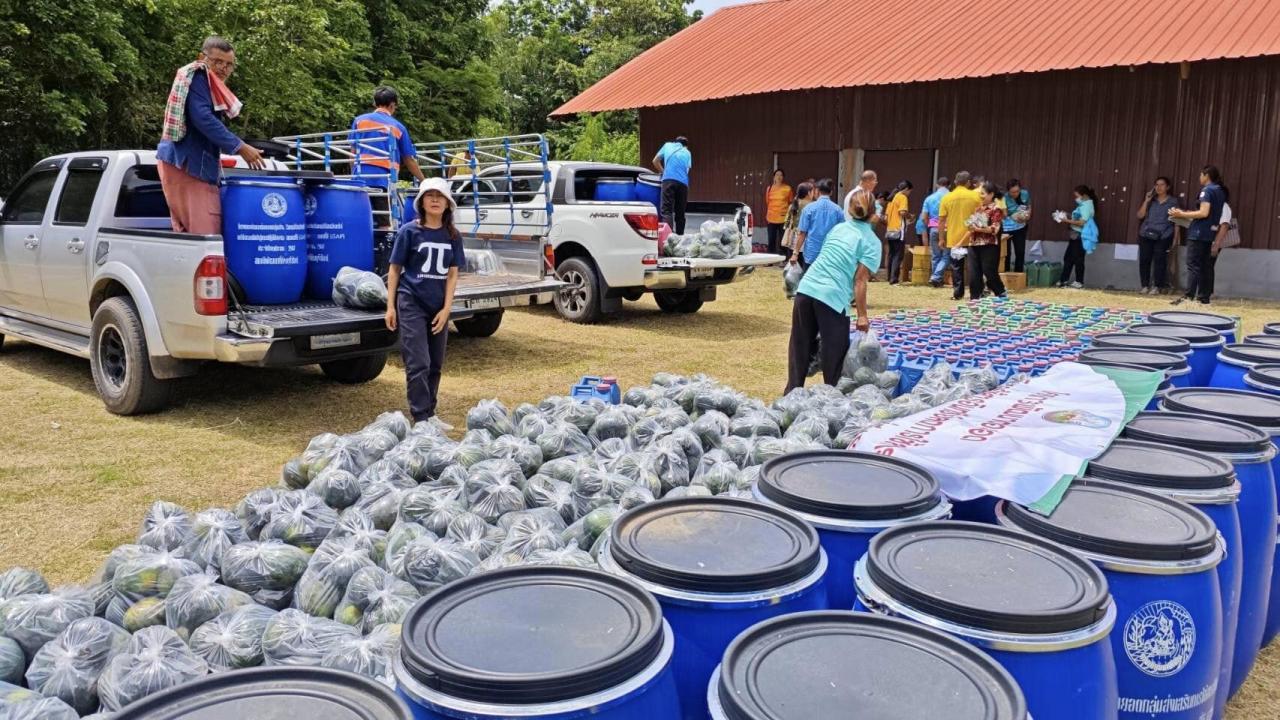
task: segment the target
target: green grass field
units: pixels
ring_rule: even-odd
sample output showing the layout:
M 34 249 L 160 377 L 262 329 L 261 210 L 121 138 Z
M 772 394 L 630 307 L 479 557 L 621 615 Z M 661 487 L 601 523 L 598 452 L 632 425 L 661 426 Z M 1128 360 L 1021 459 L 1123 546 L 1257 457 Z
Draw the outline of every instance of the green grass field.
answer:
M 276 483 L 280 467 L 319 432 L 353 432 L 385 409 L 405 409 L 403 369 L 395 360 L 377 381 L 354 388 L 327 382 L 316 369 L 267 370 L 211 365 L 195 378 L 182 381 L 172 410 L 140 419 L 107 415 L 95 394 L 87 362 L 12 340 L 0 351 L 0 507 L 0 566 L 33 565 L 57 583 L 84 581 L 113 546 L 133 540 L 144 509 L 155 499 L 167 499 L 194 510 L 232 506 L 248 491 Z M 646 382 L 656 371 L 703 372 L 752 395 L 771 401 L 784 389 L 790 313 L 777 269 L 721 290 L 720 299 L 693 316 L 671 316 L 660 313 L 651 299 L 627 304 L 626 312 L 603 325 L 581 327 L 563 322 L 547 307 L 508 313 L 500 332 L 488 339 L 451 338 L 442 389 L 440 415 L 457 426 L 476 401 L 494 396 L 511 405 L 565 392 L 578 376 L 589 373 L 618 375 L 625 386 Z M 1228 713 L 1229 720 L 1271 720 L 1280 716 L 1280 646 L 1269 649 Z M 895 308 L 950 307 L 950 291 L 879 283 L 870 286 L 873 315 Z M 1168 308 L 1168 299 L 1121 293 L 1053 289 L 1021 295 L 1060 302 L 1151 310 Z M 1280 303 L 1223 301 L 1212 311 L 1242 317 L 1246 332 L 1258 332 L 1264 322 L 1280 320 Z

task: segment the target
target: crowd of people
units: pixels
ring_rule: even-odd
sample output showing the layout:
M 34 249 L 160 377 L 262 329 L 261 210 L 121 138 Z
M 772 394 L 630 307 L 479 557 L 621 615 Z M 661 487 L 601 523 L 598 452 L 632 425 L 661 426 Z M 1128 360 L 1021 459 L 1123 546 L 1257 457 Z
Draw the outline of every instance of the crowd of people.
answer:
M 874 170 L 863 171 L 856 186 L 838 207 L 832 198 L 836 186 L 833 180 L 808 178 L 791 188 L 782 169 L 776 169 L 766 190 L 767 252 L 786 255 L 805 270 L 816 261 L 829 233 L 851 215 L 848 208 L 854 193 L 863 190 L 875 201 L 869 223 L 883 241 L 884 268 L 890 285 L 899 283 L 907 247 L 917 245 L 930 248 L 929 285 L 942 288 L 949 268 L 954 299 L 977 299 L 986 294 L 1002 296 L 1007 292 L 1000 273 L 1024 273 L 1027 261 L 1028 227 L 1033 211 L 1031 191 L 1015 178 L 1001 185 L 965 171 L 937 179 L 933 191 L 922 200 L 918 214 L 909 207 L 914 188 L 910 180 L 899 181 L 891 191 L 877 192 L 878 178 Z M 1209 305 L 1213 293 L 1216 259 L 1222 250 L 1239 244 L 1238 226 L 1227 203 L 1230 195 L 1216 166 L 1205 165 L 1200 175 L 1200 193 L 1191 207 L 1181 207 L 1167 176 L 1158 177 L 1138 210 L 1138 266 L 1141 295 L 1171 294 L 1168 253 L 1184 241 L 1188 244 L 1186 293 L 1173 299 L 1175 305 L 1191 300 Z M 1084 288 L 1087 258 L 1099 247 L 1098 196 L 1091 186 L 1080 184 L 1073 189 L 1073 209 L 1053 212 L 1053 220 L 1062 226 L 1066 247 L 1062 255 L 1058 288 Z M 1001 263 L 1001 242 L 1008 244 Z

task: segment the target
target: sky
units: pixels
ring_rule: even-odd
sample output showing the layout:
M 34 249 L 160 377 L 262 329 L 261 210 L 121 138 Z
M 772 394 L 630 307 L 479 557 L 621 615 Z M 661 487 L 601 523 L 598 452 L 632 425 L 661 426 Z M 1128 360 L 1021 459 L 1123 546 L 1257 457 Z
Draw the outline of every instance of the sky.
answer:
M 714 10 L 731 5 L 740 4 L 746 0 L 694 0 L 691 7 L 695 9 L 703 10 L 704 14 L 708 15 Z

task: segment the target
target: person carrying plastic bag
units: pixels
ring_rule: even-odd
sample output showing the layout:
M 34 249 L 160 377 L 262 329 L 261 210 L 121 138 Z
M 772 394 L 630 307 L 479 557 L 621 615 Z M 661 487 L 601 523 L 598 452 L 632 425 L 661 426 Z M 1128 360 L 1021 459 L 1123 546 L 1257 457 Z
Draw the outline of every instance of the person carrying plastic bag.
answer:
M 435 415 L 440 380 L 445 357 L 450 314 L 460 266 L 466 263 L 462 239 L 454 224 L 455 203 L 447 181 L 441 178 L 429 178 L 422 183 L 415 199 L 417 221 L 403 226 L 397 234 L 391 255 L 388 282 L 387 328 L 399 331 L 406 374 L 407 392 L 411 413 L 416 422 L 426 421 Z
M 811 356 L 820 336 L 822 348 L 821 363 L 825 383 L 834 387 L 839 381 L 849 344 L 849 307 L 856 298 L 857 311 L 856 328 L 865 333 L 870 327 L 867 306 L 867 284 L 881 262 L 881 246 L 870 225 L 874 210 L 874 200 L 869 192 L 859 188 L 850 198 L 848 211 L 852 219 L 839 224 L 828 234 L 821 250 L 799 283 L 793 305 L 793 321 L 789 349 L 787 392 L 804 384 Z

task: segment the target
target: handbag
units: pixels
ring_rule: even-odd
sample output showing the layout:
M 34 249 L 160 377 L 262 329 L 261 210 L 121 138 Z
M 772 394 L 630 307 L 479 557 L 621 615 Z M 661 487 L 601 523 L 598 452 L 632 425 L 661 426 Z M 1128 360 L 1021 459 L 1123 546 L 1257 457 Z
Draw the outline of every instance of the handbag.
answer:
M 1220 249 L 1232 248 L 1241 245 L 1241 239 L 1238 226 L 1238 221 L 1233 218 L 1229 224 L 1228 230 L 1220 246 Z
M 1163 232 L 1153 227 L 1146 227 L 1140 231 L 1140 237 L 1145 240 L 1154 241 L 1158 241 L 1162 240 L 1164 236 Z
M 901 230 L 890 230 L 885 233 L 886 240 L 893 241 L 901 241 L 903 238 L 903 234 Z

